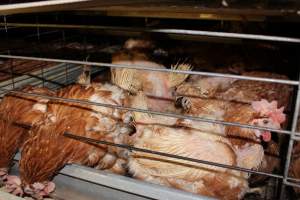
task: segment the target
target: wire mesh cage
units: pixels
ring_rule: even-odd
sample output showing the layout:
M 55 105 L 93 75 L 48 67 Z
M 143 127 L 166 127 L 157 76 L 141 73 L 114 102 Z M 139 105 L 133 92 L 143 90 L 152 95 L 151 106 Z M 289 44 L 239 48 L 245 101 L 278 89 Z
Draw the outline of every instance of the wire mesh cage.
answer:
M 297 191 L 300 186 L 297 165 L 299 161 L 299 142 L 300 134 L 297 129 L 300 103 L 299 61 L 297 55 L 300 39 L 283 35 L 279 36 L 272 36 L 261 34 L 235 33 L 210 30 L 211 26 L 216 28 L 216 23 L 207 22 L 210 27 L 205 29 L 208 25 L 201 24 L 201 29 L 191 22 L 196 29 L 173 28 L 163 25 L 150 28 L 146 26 L 150 22 L 136 19 L 137 23 L 146 23 L 145 27 L 125 27 L 94 24 L 87 19 L 81 24 L 67 24 L 72 21 L 69 17 L 76 17 L 66 13 L 45 17 L 41 15 L 32 17 L 30 14 L 24 23 L 18 16 L 14 18 L 4 17 L 2 32 L 6 42 L 1 45 L 1 56 L 2 62 L 0 66 L 1 81 L 0 85 L 1 97 L 7 94 L 14 94 L 45 98 L 51 101 L 59 101 L 114 109 L 129 112 L 145 113 L 154 116 L 193 121 L 201 123 L 271 132 L 278 149 L 274 152 L 267 152 L 268 148 L 272 148 L 272 144 L 263 143 L 266 155 L 270 154 L 273 160 L 266 160 L 264 164 L 271 168 L 271 164 L 274 159 L 278 169 L 270 171 L 260 170 L 261 166 L 257 169 L 219 163 L 213 161 L 155 150 L 134 145 L 123 144 L 105 140 L 98 140 L 68 131 L 64 132 L 64 136 L 87 143 L 112 146 L 134 152 L 153 155 L 159 158 L 179 160 L 197 166 L 211 166 L 250 174 L 249 182 L 250 186 L 263 188 L 259 192 L 246 194 L 244 199 L 291 199 L 296 198 L 296 193 L 288 191 Z M 232 79 L 250 84 L 258 82 L 267 85 L 275 84 L 275 88 L 280 91 L 279 94 L 273 94 L 274 100 L 281 101 L 276 97 L 283 98 L 288 97 L 284 105 L 287 116 L 287 121 L 283 128 L 270 128 L 252 124 L 242 123 L 185 114 L 172 112 L 160 111 L 79 99 L 45 95 L 19 90 L 26 85 L 40 86 L 55 90 L 74 84 L 82 72 L 82 66 L 92 66 L 91 74 L 95 81 L 110 81 L 110 70 L 137 70 L 140 74 L 149 72 L 167 74 L 183 74 L 196 77 Z M 147 66 L 119 64 L 110 62 L 111 54 L 120 51 L 124 42 L 130 36 L 137 36 L 141 33 L 158 34 L 158 41 L 172 45 L 167 45 L 169 49 L 174 48 L 180 49 L 176 52 L 167 51 L 172 59 L 167 60 L 166 65 L 170 66 L 179 61 L 202 65 L 208 67 L 194 66 L 194 71 L 181 70 L 170 68 L 155 68 Z M 87 171 L 80 166 L 73 166 L 62 169 L 61 174 L 72 177 L 77 177 L 82 182 L 71 184 L 75 188 L 87 184 L 94 183 L 107 187 L 103 190 L 109 191 L 113 188 L 135 194 L 134 198 L 157 199 L 194 199 L 207 197 L 188 194 L 183 192 L 136 181 L 119 176 L 102 174 L 96 170 Z M 212 66 L 199 58 L 199 54 L 206 58 L 211 54 L 209 59 L 214 61 L 217 65 L 227 59 L 229 55 L 241 51 L 246 55 L 247 61 L 260 56 L 267 58 L 269 66 L 263 70 L 284 74 L 285 78 L 279 77 L 257 76 L 250 73 L 245 75 L 234 70 L 228 71 L 217 70 L 216 64 Z M 67 178 L 58 176 L 57 181 L 65 187 Z M 203 48 L 190 57 L 194 45 Z M 119 24 L 121 19 L 116 18 L 107 23 Z M 179 94 L 180 98 L 195 98 L 192 96 Z M 64 191 L 58 190 L 57 195 L 63 195 Z M 127 18 L 124 23 L 133 23 Z M 19 43 L 9 43 L 18 39 Z M 131 195 L 122 198 L 132 199 Z M 129 34 L 123 38 L 119 36 L 124 34 Z M 220 57 L 216 54 L 222 54 L 224 58 Z M 173 40 L 178 38 L 186 41 Z M 48 20 L 55 23 L 46 23 Z M 247 50 L 254 47 L 251 52 Z M 216 49 L 222 49 L 219 53 Z M 172 46 L 177 43 L 177 47 Z M 274 53 L 264 53 L 269 51 Z M 239 64 L 238 68 L 242 68 Z

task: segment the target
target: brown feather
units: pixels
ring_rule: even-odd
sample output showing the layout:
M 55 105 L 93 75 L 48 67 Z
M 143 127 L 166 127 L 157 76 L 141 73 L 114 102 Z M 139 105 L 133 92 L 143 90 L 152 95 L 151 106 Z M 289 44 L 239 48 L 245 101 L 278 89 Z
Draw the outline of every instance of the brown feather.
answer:
M 117 140 L 121 143 L 126 134 L 122 135 L 120 132 L 121 127 L 118 123 L 122 116 L 122 112 L 115 109 L 78 103 L 74 103 L 59 101 L 52 101 L 48 103 L 49 109 L 45 123 L 31 131 L 33 136 L 24 145 L 20 162 L 20 171 L 21 179 L 24 185 L 32 184 L 36 182 L 41 182 L 48 181 L 63 167 L 67 164 L 74 163 L 95 167 L 102 169 L 110 169 L 117 172 L 123 173 L 125 172 L 113 165 L 118 161 L 121 151 L 113 147 L 109 147 L 105 145 L 95 145 L 86 143 L 63 136 L 64 132 L 69 132 L 73 134 L 85 137 L 113 142 Z M 103 102 L 118 105 L 124 103 L 126 96 L 120 88 L 107 84 L 93 84 L 87 87 L 76 85 L 70 86 L 59 91 L 58 97 L 81 100 Z M 120 93 L 119 97 L 113 97 L 117 92 Z M 107 119 L 106 123 L 100 121 Z M 102 130 L 98 131 L 99 126 Z M 107 157 L 111 158 L 108 161 Z
M 27 96 L 25 95 L 13 93 L 8 93 L 3 99 L 0 106 L 0 144 L 0 168 L 6 168 L 10 166 L 13 158 L 17 150 L 21 147 L 24 142 L 28 137 L 28 129 L 21 126 L 22 125 L 34 125 L 38 123 L 42 120 L 43 111 L 37 109 L 36 110 L 34 106 L 38 104 L 43 107 L 46 106 L 47 99 L 45 99 L 38 97 Z M 23 92 L 43 94 L 53 96 L 55 92 L 52 92 L 45 88 L 34 88 L 29 86 L 22 89 Z

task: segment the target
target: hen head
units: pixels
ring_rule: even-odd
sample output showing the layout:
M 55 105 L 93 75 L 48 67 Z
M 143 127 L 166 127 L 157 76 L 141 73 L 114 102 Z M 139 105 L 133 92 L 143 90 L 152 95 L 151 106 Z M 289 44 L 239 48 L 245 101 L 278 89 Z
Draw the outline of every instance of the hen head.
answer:
M 256 101 L 252 102 L 252 107 L 258 114 L 259 112 L 259 118 L 256 118 L 251 121 L 251 125 L 268 128 L 275 129 L 279 129 L 281 128 L 281 124 L 286 121 L 286 115 L 282 112 L 284 111 L 284 107 L 278 108 L 277 109 L 278 105 L 277 101 L 268 102 L 267 100 L 263 99 L 260 101 Z M 263 141 L 268 142 L 271 140 L 271 132 L 266 130 L 255 130 L 255 133 L 256 137 L 261 138 Z

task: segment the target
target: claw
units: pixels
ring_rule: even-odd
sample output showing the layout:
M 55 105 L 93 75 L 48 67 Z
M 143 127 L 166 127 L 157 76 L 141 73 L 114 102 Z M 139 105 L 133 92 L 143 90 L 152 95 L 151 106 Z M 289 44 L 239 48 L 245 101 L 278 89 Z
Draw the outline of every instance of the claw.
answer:
M 11 193 L 17 196 L 23 196 L 24 193 L 21 186 L 21 181 L 19 177 L 15 176 L 8 176 L 6 177 L 5 186 L 5 190 L 10 193 Z
M 26 194 L 30 195 L 35 198 L 38 199 L 43 199 L 43 197 L 47 196 L 55 190 L 55 184 L 52 182 L 47 182 L 39 183 L 41 182 L 37 182 L 31 185 L 26 185 L 24 191 Z
M 5 185 L 5 181 L 7 178 L 8 171 L 7 168 L 0 168 L 0 187 L 4 186 Z

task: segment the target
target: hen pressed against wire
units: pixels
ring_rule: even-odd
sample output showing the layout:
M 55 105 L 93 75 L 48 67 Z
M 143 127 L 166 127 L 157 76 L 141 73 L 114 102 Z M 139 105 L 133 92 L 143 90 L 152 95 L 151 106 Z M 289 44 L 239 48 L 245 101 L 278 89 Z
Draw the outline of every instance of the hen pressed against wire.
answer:
M 7 176 L 9 169 L 12 165 L 13 159 L 16 153 L 22 146 L 24 142 L 28 139 L 29 135 L 29 131 L 30 127 L 38 124 L 43 121 L 43 115 L 47 110 L 47 103 L 48 99 L 37 97 L 30 96 L 12 92 L 5 95 L 0 105 L 0 152 L 0 181 L 8 182 L 13 178 Z M 52 96 L 56 93 L 44 88 L 36 88 L 28 86 L 21 90 L 21 92 L 34 93 Z
M 114 172 L 121 174 L 125 174 L 126 153 L 119 149 L 104 145 L 95 145 L 86 143 L 63 136 L 64 132 L 69 132 L 73 134 L 91 138 L 99 140 L 103 140 L 121 144 L 126 141 L 127 131 L 129 131 L 126 126 L 119 122 L 122 120 L 122 111 L 111 108 L 59 101 L 50 101 L 48 104 L 49 109 L 46 115 L 47 119 L 38 127 L 31 130 L 32 137 L 25 143 L 21 153 L 20 168 L 20 175 L 24 192 L 37 198 L 41 198 L 47 195 L 54 190 L 54 184 L 50 182 L 53 177 L 64 165 L 74 163 L 80 164 Z M 123 90 L 115 86 L 108 84 L 92 84 L 88 86 L 73 85 L 59 91 L 57 96 L 65 98 L 90 101 L 115 105 L 123 105 L 126 99 L 126 95 Z
M 269 142 L 271 134 L 266 131 L 256 131 L 249 129 L 155 115 L 144 114 L 136 112 L 125 112 L 115 109 L 53 100 L 43 105 L 47 108 L 47 113 L 42 113 L 43 121 L 30 130 L 30 137 L 24 144 L 20 166 L 22 186 L 25 193 L 39 199 L 49 195 L 56 186 L 50 181 L 60 169 L 67 164 L 75 163 L 123 174 L 129 167 L 129 173 L 135 178 L 176 188 L 199 194 L 217 197 L 223 199 L 241 199 L 248 190 L 249 174 L 243 172 L 144 153 L 136 152 L 131 153 L 117 148 L 104 145 L 93 145 L 63 136 L 64 132 L 68 132 L 85 137 L 122 144 L 128 144 L 141 148 L 234 166 L 252 169 L 260 168 L 265 159 L 264 150 L 261 144 L 262 140 Z M 251 87 L 252 81 L 218 78 L 199 77 L 192 76 L 186 83 L 187 75 L 130 69 L 112 69 L 112 82 L 118 86 L 107 84 L 91 84 L 90 79 L 86 73 L 79 77 L 81 85 L 73 85 L 58 91 L 58 97 L 92 101 L 100 103 L 127 106 L 164 112 L 170 112 L 230 122 L 262 126 L 279 129 L 285 120 L 285 116 L 281 107 L 287 104 L 290 89 L 263 83 L 256 83 Z M 167 68 L 151 60 L 147 54 L 153 50 L 153 44 L 144 41 L 128 40 L 123 50 L 113 56 L 113 64 L 138 65 L 145 65 L 150 68 L 159 69 Z M 175 109 L 174 92 L 176 87 L 183 110 Z M 259 72 L 242 73 L 243 75 L 258 76 L 271 76 L 275 75 Z M 190 70 L 191 66 L 187 64 L 179 64 L 172 69 Z M 126 123 L 135 124 L 136 132 L 130 137 L 131 130 Z M 278 99 L 278 90 L 284 91 L 282 98 Z M 12 183 L 12 189 L 19 193 L 19 188 L 14 188 Z M 277 75 L 273 78 L 287 78 Z M 268 162 L 264 167 L 269 168 Z M 26 122 L 33 123 L 33 119 Z
M 167 117 L 137 113 L 133 113 L 133 117 L 136 125 L 137 132 L 132 136 L 130 140 L 135 147 L 144 148 L 156 151 L 224 164 L 236 166 L 249 169 L 258 169 L 264 158 L 264 149 L 260 143 L 261 135 L 265 139 L 269 140 L 270 133 L 268 133 L 234 127 L 189 120 L 185 119 L 184 120 Z M 155 183 L 174 187 L 191 192 L 223 199 L 241 199 L 246 192 L 250 191 L 248 187 L 248 174 L 241 172 L 208 166 L 175 159 L 142 153 L 135 152 L 130 156 L 129 165 L 129 171 L 137 178 Z M 191 109 L 185 114 L 206 118 L 231 122 L 238 122 L 244 124 L 258 123 L 256 125 L 267 126 L 259 123 L 268 119 L 269 128 L 280 128 L 280 124 L 285 120 L 285 116 L 282 112 L 282 109 L 278 109 L 277 105 L 268 103 L 264 101 L 252 103 L 255 105 L 247 105 L 223 101 L 191 98 Z M 140 93 L 136 98 L 134 102 L 138 108 L 147 109 L 146 96 Z M 270 113 L 276 113 L 278 118 L 268 117 L 258 110 L 261 105 L 268 107 Z

